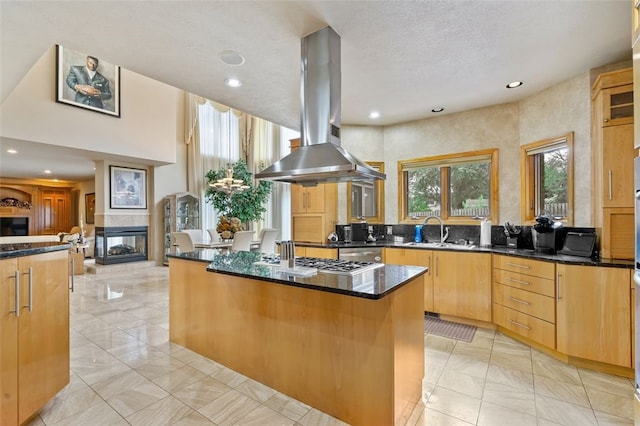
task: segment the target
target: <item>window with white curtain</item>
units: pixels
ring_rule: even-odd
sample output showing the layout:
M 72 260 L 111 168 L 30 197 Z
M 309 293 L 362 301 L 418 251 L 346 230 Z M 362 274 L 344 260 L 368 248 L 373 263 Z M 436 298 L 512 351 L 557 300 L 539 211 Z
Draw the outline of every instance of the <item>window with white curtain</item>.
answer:
M 218 170 L 226 166 L 226 164 L 236 162 L 240 157 L 240 116 L 230 108 L 226 112 L 216 109 L 210 102 L 206 102 L 198 106 L 199 132 L 200 150 L 199 148 L 201 166 L 203 172 L 201 178 L 204 182 L 204 175 L 210 170 Z M 215 228 L 218 221 L 217 213 L 211 204 L 204 200 L 204 187 L 200 195 L 202 207 L 202 230 Z
M 190 143 L 194 145 L 188 161 L 189 174 L 194 176 L 188 190 L 198 193 L 201 199 L 202 211 L 202 230 L 215 228 L 218 220 L 217 213 L 211 204 L 207 203 L 204 195 L 206 182 L 204 176 L 210 170 L 218 170 L 239 160 L 242 155 L 242 133 L 247 132 L 250 139 L 247 144 L 248 165 L 254 175 L 286 155 L 290 152 L 290 140 L 299 137 L 299 132 L 286 128 L 256 117 L 252 117 L 219 104 L 192 96 L 189 101 L 197 105 L 197 136 L 190 135 Z M 280 239 L 289 240 L 291 235 L 290 184 L 275 182 L 267 206 L 267 210 L 262 220 L 256 224 L 256 238 L 262 228 L 276 228 L 280 230 Z M 251 120 L 250 124 L 246 130 L 243 118 Z

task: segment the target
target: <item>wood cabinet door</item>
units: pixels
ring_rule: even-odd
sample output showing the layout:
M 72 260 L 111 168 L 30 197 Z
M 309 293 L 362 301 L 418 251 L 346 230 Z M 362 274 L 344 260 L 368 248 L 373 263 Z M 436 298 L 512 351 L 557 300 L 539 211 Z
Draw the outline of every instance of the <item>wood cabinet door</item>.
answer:
M 384 251 L 384 263 L 389 264 L 427 267 L 429 270 L 423 275 L 424 289 L 424 310 L 427 312 L 434 312 L 434 295 L 433 284 L 432 257 L 432 251 L 428 250 L 424 250 L 393 248 L 386 248 Z
M 306 213 L 325 213 L 325 185 L 334 185 L 332 184 L 319 184 L 314 187 L 310 187 L 306 188 Z
M 633 83 L 621 86 L 615 87 L 603 90 L 603 121 L 602 125 L 605 127 L 610 126 L 614 126 L 632 123 L 634 122 L 634 102 Z
M 557 350 L 568 355 L 625 367 L 631 367 L 631 314 L 630 273 L 629 269 L 557 264 Z
M 338 250 L 336 249 L 323 248 L 311 247 L 306 247 L 305 255 L 308 257 L 320 258 L 329 259 L 338 259 Z
M 491 254 L 479 253 L 463 253 L 451 251 L 437 251 L 433 251 L 434 272 L 434 304 L 435 312 L 448 315 L 490 322 L 492 318 L 491 309 Z
M 39 409 L 69 382 L 69 324 L 68 251 L 58 251 L 19 258 L 21 303 L 22 307 L 19 319 L 18 344 L 18 361 L 19 369 L 18 386 L 19 392 L 18 401 L 19 423 L 23 422 Z M 31 268 L 31 287 L 29 283 L 29 268 Z M 31 300 L 31 309 L 28 307 Z
M 71 217 L 70 196 L 67 191 L 53 190 L 43 190 L 41 196 L 41 201 L 39 209 L 40 215 L 40 221 L 38 234 L 53 235 L 62 232 L 69 232 L 71 225 Z
M 18 318 L 13 310 L 15 310 L 15 271 L 17 271 L 17 258 L 0 260 L 0 425 L 18 425 L 18 348 L 17 344 Z
M 306 208 L 307 188 L 305 188 L 301 185 L 297 184 L 293 184 L 291 187 L 291 210 L 292 214 L 306 213 Z
M 603 180 L 602 184 L 603 190 L 603 207 L 634 207 L 634 164 L 631 160 L 635 157 L 634 142 L 634 129 L 633 124 L 608 127 L 603 129 Z

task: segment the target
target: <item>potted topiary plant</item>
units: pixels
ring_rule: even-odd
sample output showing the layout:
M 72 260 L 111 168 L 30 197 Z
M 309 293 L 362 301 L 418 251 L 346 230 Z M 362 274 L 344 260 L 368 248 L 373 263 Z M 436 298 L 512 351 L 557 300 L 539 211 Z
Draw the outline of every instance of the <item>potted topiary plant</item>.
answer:
M 233 234 L 242 228 L 238 229 L 238 224 L 244 224 L 261 219 L 266 210 L 265 205 L 272 188 L 272 182 L 262 181 L 255 185 L 253 179 L 253 174 L 249 172 L 247 164 L 243 160 L 239 160 L 235 163 L 229 164 L 219 170 L 210 170 L 205 176 L 208 184 L 205 194 L 206 201 L 214 206 L 220 216 L 217 229 L 223 239 L 233 238 Z M 232 175 L 233 183 L 244 186 L 240 192 L 230 184 L 219 185 L 216 187 L 212 186 Z

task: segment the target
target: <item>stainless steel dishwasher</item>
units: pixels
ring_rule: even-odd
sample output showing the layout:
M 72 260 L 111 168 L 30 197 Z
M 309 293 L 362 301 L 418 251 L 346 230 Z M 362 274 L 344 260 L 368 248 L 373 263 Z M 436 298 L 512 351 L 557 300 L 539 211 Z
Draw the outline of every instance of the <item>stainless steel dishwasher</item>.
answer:
M 382 247 L 350 247 L 348 248 L 339 248 L 338 253 L 340 260 L 346 260 L 360 262 L 365 262 L 382 263 Z

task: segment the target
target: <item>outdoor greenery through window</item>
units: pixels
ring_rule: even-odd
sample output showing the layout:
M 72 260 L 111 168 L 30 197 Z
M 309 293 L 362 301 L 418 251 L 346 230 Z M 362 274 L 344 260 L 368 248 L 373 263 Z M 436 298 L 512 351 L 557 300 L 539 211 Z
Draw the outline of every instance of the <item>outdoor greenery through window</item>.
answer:
M 492 194 L 497 194 L 497 150 L 486 150 L 401 161 L 400 166 L 403 178 L 400 183 L 401 187 L 404 220 L 422 220 L 429 216 L 438 216 L 446 220 L 464 220 L 479 216 L 488 218 L 497 211 L 497 201 Z
M 572 153 L 573 133 L 559 137 L 541 141 L 522 146 L 521 151 L 523 206 L 523 221 L 531 221 L 540 215 L 548 215 L 572 224 L 573 198 L 573 181 L 572 177 L 573 163 Z

